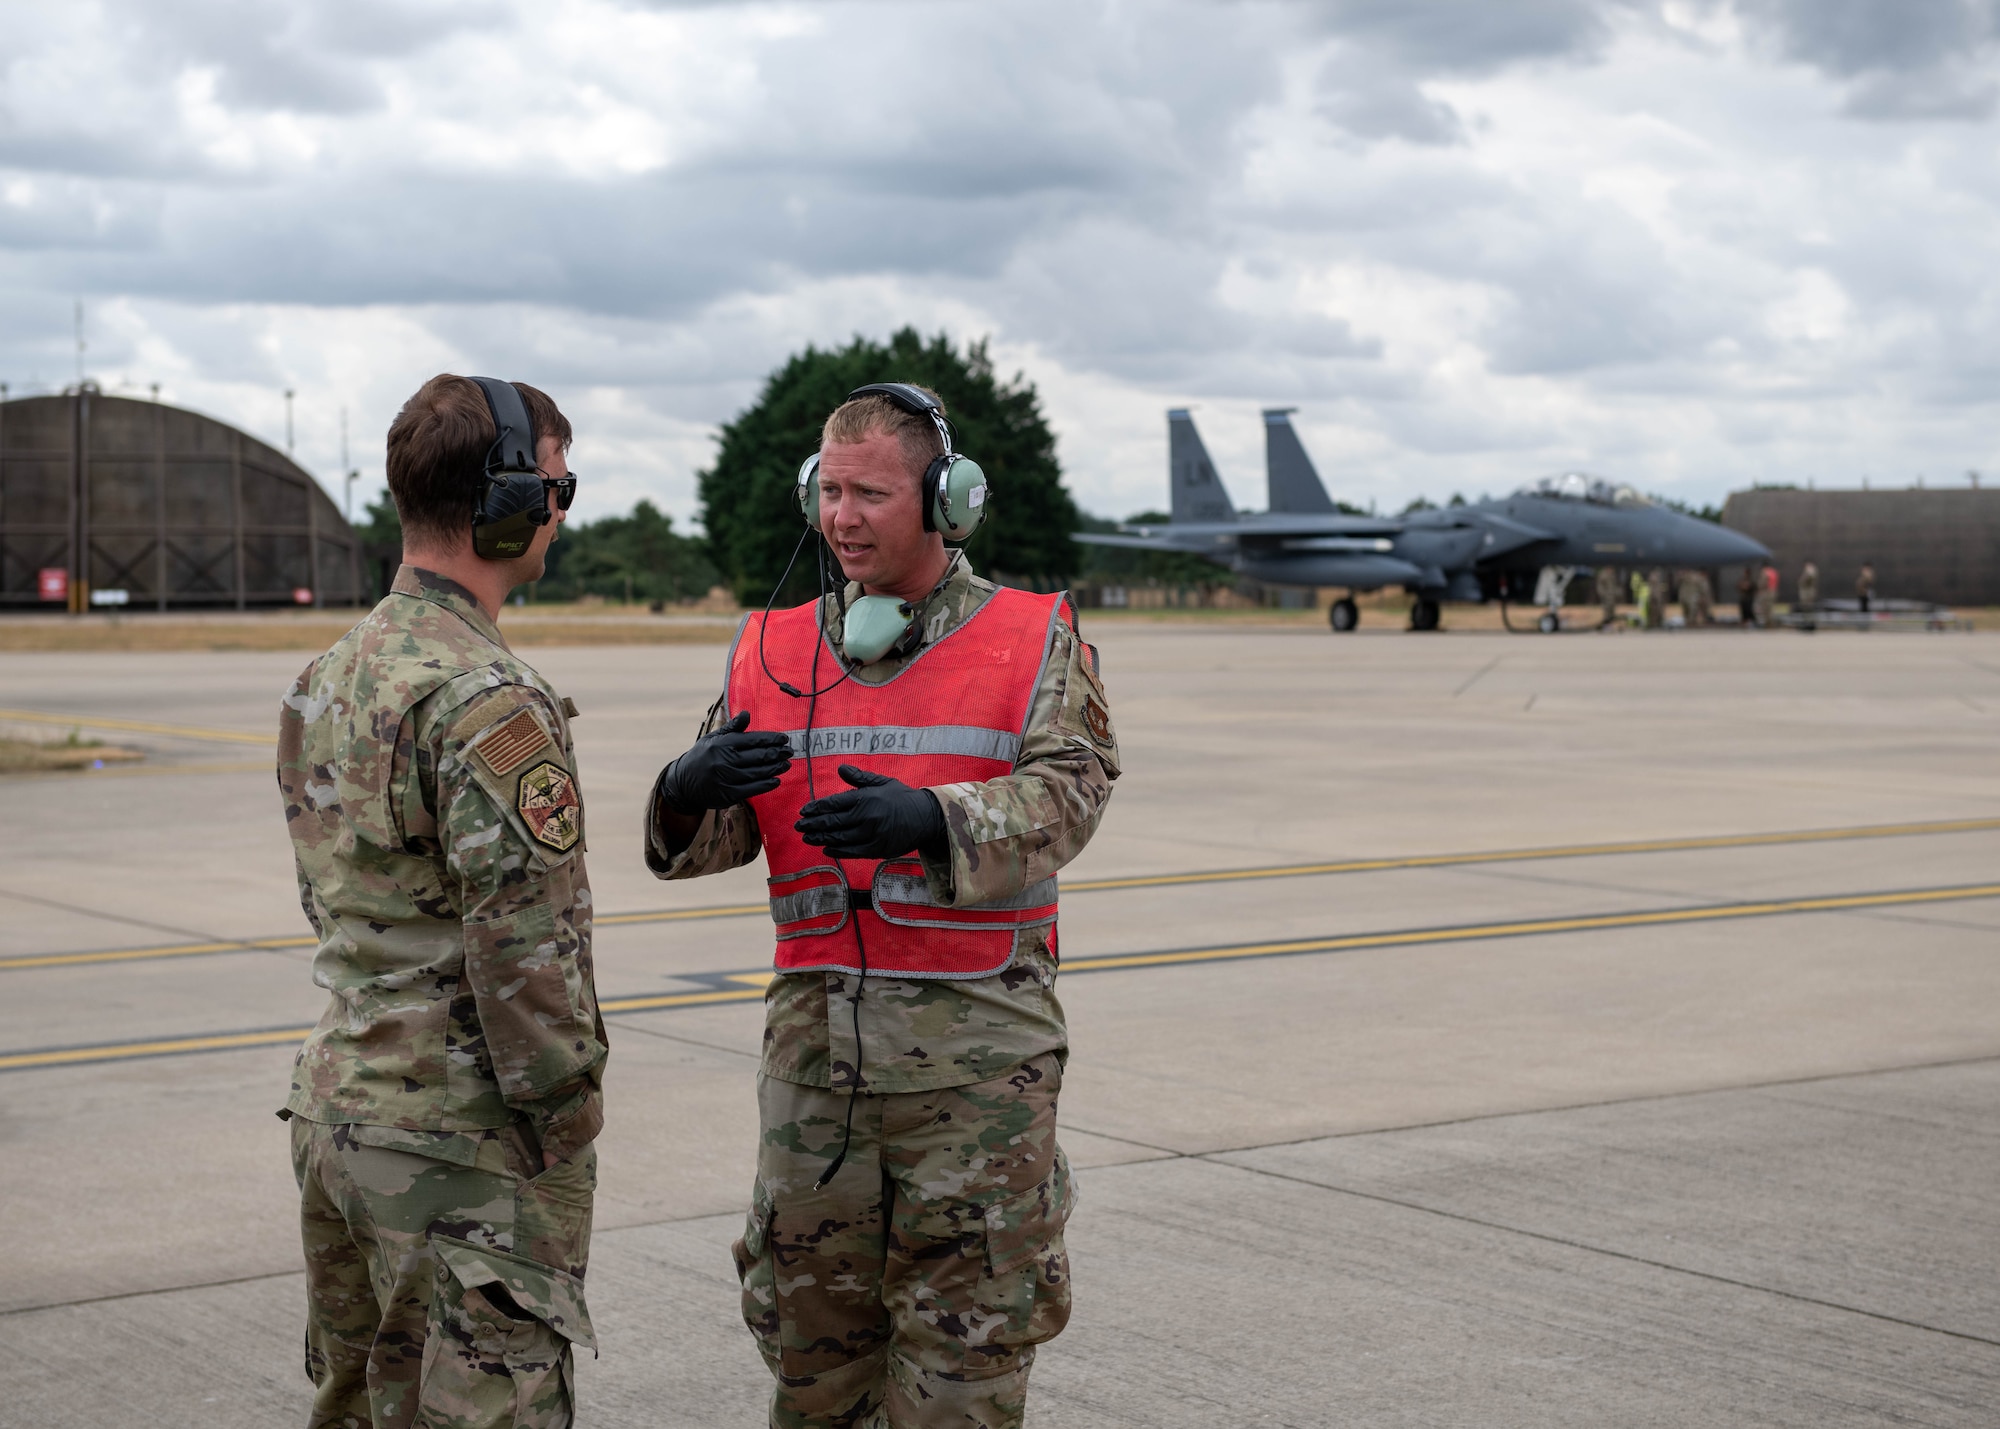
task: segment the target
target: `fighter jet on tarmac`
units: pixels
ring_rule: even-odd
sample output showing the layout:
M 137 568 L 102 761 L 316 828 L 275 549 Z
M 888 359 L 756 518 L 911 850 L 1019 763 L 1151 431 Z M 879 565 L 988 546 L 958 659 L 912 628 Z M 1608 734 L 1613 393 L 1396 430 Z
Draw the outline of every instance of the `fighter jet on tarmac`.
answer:
M 1289 421 L 1291 409 L 1265 409 L 1269 511 L 1237 513 L 1186 409 L 1169 410 L 1171 519 L 1166 525 L 1127 525 L 1117 534 L 1078 533 L 1073 539 L 1090 544 L 1194 554 L 1265 584 L 1345 587 L 1349 593 L 1329 608 L 1334 631 L 1352 630 L 1359 620 L 1352 594 L 1400 584 L 1413 595 L 1411 629 L 1436 629 L 1442 601 L 1531 600 L 1547 607 L 1539 628 L 1558 630 L 1562 594 L 1572 575 L 1603 565 L 1706 569 L 1769 560 L 1768 549 L 1738 532 L 1655 505 L 1632 488 L 1574 472 L 1548 477 L 1505 498 L 1383 519 L 1338 511 Z

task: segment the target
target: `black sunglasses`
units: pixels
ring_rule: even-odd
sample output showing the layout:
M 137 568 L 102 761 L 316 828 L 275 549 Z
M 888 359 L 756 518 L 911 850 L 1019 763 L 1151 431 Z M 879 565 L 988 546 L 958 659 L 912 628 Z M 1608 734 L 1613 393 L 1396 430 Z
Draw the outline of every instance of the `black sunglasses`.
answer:
M 577 474 L 572 470 L 568 475 L 560 478 L 542 477 L 544 487 L 554 487 L 557 509 L 567 511 L 571 506 L 576 492 Z

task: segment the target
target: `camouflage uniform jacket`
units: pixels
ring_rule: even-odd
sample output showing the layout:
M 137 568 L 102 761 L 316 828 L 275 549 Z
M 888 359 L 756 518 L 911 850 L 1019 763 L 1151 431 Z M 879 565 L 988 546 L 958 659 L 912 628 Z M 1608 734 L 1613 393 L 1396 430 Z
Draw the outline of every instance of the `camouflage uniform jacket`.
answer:
M 557 1157 L 589 1143 L 603 1122 L 599 1086 L 607 1041 L 597 1006 L 590 950 L 591 902 L 583 861 L 582 810 L 567 720 L 576 710 L 513 653 L 469 592 L 443 577 L 405 565 L 384 601 L 296 680 L 281 709 L 278 773 L 305 911 L 320 939 L 313 979 L 332 993 L 329 1007 L 297 1057 L 288 1112 L 319 1122 L 357 1123 L 431 1133 L 476 1133 L 523 1121 Z M 477 1143 L 428 1134 L 405 1147 L 470 1164 Z
M 810 1086 L 851 1089 L 857 1081 L 874 1094 L 920 1091 L 987 1081 L 1046 1051 L 1067 1056 L 1067 1028 L 1054 990 L 1057 962 L 1045 940 L 1051 929 L 1032 929 L 1019 934 L 1010 965 L 990 977 L 968 980 L 867 979 L 856 1045 L 851 1002 L 859 979 L 840 973 L 794 973 L 774 978 L 768 996 L 762 1067 L 770 1076 Z M 946 860 L 925 859 L 926 878 L 940 903 L 971 905 L 1013 895 L 1060 870 L 1092 837 L 1119 771 L 1117 744 L 1093 650 L 1058 620 L 1052 651 L 1032 700 L 1027 733 L 1012 773 L 995 779 L 934 787 L 946 814 L 949 843 Z M 706 815 L 688 846 L 679 848 L 660 827 L 657 784 L 648 810 L 647 861 L 661 879 L 691 878 L 744 865 L 762 848 L 753 810 L 745 803 Z M 967 621 L 995 590 L 956 552 L 946 578 L 918 613 L 924 644 L 935 642 Z M 879 684 L 901 671 L 910 656 L 894 655 L 854 673 L 856 681 Z M 821 619 L 836 649 L 840 641 L 839 613 L 829 598 Z M 719 700 L 702 727 L 705 734 L 727 718 Z M 863 592 L 850 582 L 849 602 Z

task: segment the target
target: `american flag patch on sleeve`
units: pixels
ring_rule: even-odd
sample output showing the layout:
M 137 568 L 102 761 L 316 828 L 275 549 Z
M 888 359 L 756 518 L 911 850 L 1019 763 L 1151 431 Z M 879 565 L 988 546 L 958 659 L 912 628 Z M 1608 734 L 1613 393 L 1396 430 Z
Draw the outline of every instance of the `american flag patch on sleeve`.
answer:
M 505 775 L 522 764 L 530 756 L 551 742 L 547 733 L 529 710 L 523 709 L 493 729 L 476 743 L 473 750 L 496 776 Z

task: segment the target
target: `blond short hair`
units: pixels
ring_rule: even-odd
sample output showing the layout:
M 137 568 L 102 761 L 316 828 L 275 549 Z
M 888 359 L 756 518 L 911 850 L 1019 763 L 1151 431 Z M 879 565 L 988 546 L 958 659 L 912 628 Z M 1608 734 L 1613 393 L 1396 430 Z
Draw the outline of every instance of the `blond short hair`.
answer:
M 910 413 L 882 394 L 870 394 L 843 402 L 827 419 L 822 429 L 821 448 L 831 443 L 854 444 L 879 431 L 896 437 L 914 479 L 920 477 L 931 462 L 945 451 L 935 423 L 928 416 Z M 941 399 L 927 388 L 915 388 L 938 402 L 940 414 L 944 411 Z

